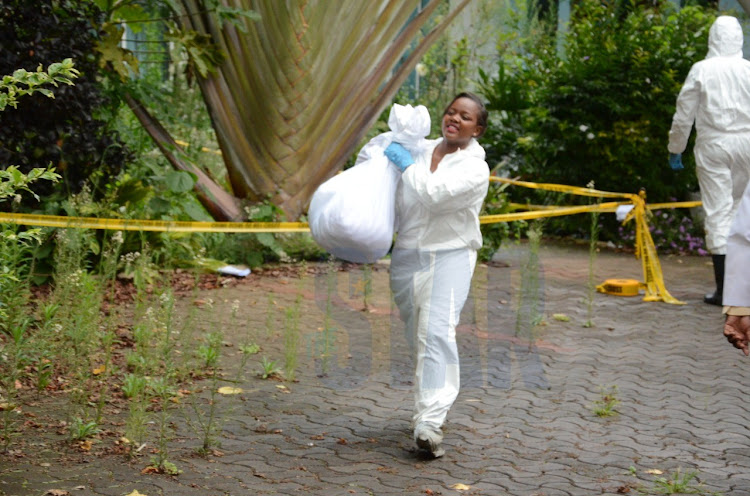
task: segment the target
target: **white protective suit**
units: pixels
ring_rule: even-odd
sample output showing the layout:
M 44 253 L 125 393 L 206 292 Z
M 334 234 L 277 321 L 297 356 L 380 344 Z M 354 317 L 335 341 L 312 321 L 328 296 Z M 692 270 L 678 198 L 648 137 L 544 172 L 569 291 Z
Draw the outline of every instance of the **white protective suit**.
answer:
M 750 71 L 750 61 L 742 59 L 743 32 L 738 20 L 730 16 L 719 16 L 709 31 L 709 50 L 705 59 L 693 65 L 679 94 L 670 132 L 668 148 L 670 153 L 682 153 L 685 149 L 694 121 L 696 129 L 695 155 L 697 176 L 706 217 L 706 242 L 708 250 L 715 255 L 725 254 L 727 238 L 732 218 L 750 176 Z
M 443 138 L 432 141 L 419 155 L 414 155 L 415 163 L 404 171 L 397 195 L 397 238 L 392 252 L 391 271 L 391 288 L 402 319 L 406 323 L 407 335 L 416 357 L 414 427 L 424 423 L 437 430 L 441 427 L 459 391 L 459 364 L 455 333 L 461 310 L 468 296 L 478 250 L 482 244 L 478 216 L 489 186 L 489 170 L 483 148 L 473 138 L 466 148 L 447 155 L 442 159 L 434 173 L 430 171 L 433 150 Z
M 737 211 L 729 234 L 726 257 L 726 268 L 724 282 L 723 305 L 738 307 L 750 307 L 750 279 L 747 275 L 747 269 L 750 265 L 750 183 L 745 190 Z

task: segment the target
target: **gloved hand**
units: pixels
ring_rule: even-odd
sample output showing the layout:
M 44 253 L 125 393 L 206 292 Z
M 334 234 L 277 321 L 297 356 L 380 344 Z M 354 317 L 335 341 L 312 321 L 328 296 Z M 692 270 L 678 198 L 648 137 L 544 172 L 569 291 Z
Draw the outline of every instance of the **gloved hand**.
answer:
M 384 153 L 389 160 L 403 172 L 408 167 L 414 163 L 414 160 L 409 152 L 400 144 L 396 142 L 392 142 L 385 150 Z
M 672 170 L 680 170 L 684 169 L 684 167 L 681 160 L 681 154 L 670 153 L 669 156 L 669 164 Z

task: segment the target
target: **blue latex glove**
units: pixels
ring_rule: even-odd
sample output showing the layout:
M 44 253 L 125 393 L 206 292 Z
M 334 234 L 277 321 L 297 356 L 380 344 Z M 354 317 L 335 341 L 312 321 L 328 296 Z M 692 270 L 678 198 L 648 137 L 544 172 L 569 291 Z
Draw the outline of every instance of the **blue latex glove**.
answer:
M 414 164 L 414 160 L 409 152 L 400 144 L 396 142 L 392 142 L 385 150 L 384 153 L 389 160 L 403 172 L 408 167 Z
M 680 170 L 684 169 L 684 167 L 681 160 L 681 154 L 670 153 L 669 156 L 669 164 L 672 170 Z

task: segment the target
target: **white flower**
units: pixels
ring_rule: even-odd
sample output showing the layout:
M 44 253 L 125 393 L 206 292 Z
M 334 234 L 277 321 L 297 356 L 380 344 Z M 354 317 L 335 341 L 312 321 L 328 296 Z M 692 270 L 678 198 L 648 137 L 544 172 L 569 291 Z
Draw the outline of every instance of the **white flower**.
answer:
M 589 126 L 583 124 L 579 126 L 579 130 L 582 132 L 586 132 L 589 128 Z
M 595 135 L 593 133 L 589 133 L 585 136 L 588 137 L 586 138 L 590 140 L 595 138 Z
M 136 261 L 140 256 L 140 252 L 131 252 L 121 256 L 121 260 L 126 263 L 132 263 Z
M 415 69 L 418 76 L 423 77 L 427 75 L 428 73 L 428 69 L 426 65 L 422 63 L 418 63 Z

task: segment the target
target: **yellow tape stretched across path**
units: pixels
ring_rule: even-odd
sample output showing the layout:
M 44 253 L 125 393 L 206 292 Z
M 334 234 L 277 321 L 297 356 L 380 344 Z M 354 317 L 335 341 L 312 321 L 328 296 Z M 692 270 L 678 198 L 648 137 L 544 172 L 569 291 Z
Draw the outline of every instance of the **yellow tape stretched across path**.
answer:
M 12 223 L 22 225 L 46 227 L 98 229 L 107 230 L 142 231 L 187 232 L 258 233 L 263 232 L 304 232 L 309 231 L 308 224 L 303 222 L 201 222 L 175 221 L 137 220 L 82 217 L 54 216 L 43 215 L 10 213 L 0 213 L 0 222 Z
M 635 218 L 636 226 L 635 256 L 642 260 L 645 282 L 640 284 L 645 291 L 644 301 L 662 301 L 675 304 L 685 304 L 670 295 L 665 286 L 655 246 L 648 228 L 647 216 L 649 210 L 664 208 L 683 208 L 699 206 L 701 202 L 675 202 L 646 205 L 644 194 L 618 193 L 565 185 L 527 182 L 492 176 L 490 180 L 524 187 L 601 198 L 618 198 L 626 201 L 614 201 L 581 206 L 526 206 L 527 211 L 481 216 L 480 223 L 485 224 L 596 212 L 613 212 L 620 206 L 633 205 L 624 223 Z M 0 212 L 0 222 L 42 227 L 75 228 L 133 231 L 244 233 L 260 233 L 309 232 L 309 224 L 302 222 L 205 222 L 138 220 L 80 217 L 56 216 Z
M 214 222 L 137 220 L 44 215 L 0 212 L 0 222 L 31 226 L 46 227 L 136 231 L 182 232 L 193 233 L 206 232 L 225 233 L 296 232 L 309 232 L 309 225 L 304 222 Z M 608 202 L 590 205 L 564 207 L 554 206 L 536 206 L 516 205 L 531 209 L 527 211 L 480 216 L 480 224 L 526 220 L 591 212 L 612 213 L 618 206 L 631 204 L 631 202 Z M 702 205 L 698 202 L 677 202 L 647 205 L 650 210 L 661 208 L 685 208 Z

